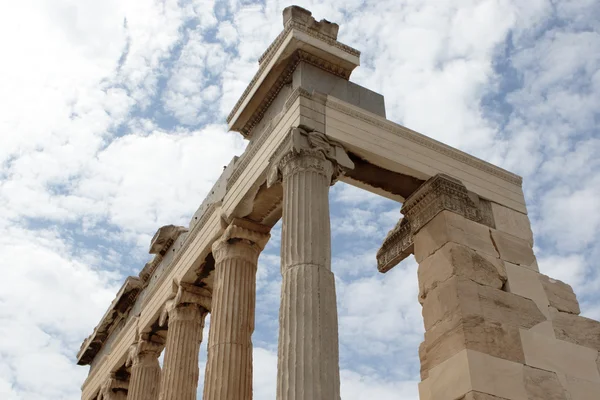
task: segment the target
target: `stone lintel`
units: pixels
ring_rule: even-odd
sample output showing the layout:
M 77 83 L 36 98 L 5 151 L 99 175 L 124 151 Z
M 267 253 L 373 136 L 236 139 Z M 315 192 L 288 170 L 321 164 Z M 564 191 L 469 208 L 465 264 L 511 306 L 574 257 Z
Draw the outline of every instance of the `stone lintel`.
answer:
M 401 212 L 405 217 L 401 219 L 394 229 L 389 232 L 382 246 L 377 254 L 379 272 L 386 272 L 414 252 L 413 236 L 425 225 L 441 212 L 445 210 L 458 214 L 470 220 L 489 226 L 494 227 L 493 216 L 489 202 L 479 198 L 476 194 L 468 191 L 461 181 L 444 174 L 437 174 L 426 181 L 407 198 L 402 207 Z
M 309 12 L 299 7 L 291 7 L 284 11 L 284 30 L 269 47 L 259 59 L 259 69 L 227 118 L 228 123 L 231 130 L 240 132 L 245 138 L 250 139 L 252 135 L 252 129 L 260 120 L 283 86 L 288 83 L 297 65 L 302 61 L 306 62 L 342 78 L 348 80 L 353 69 L 358 66 L 360 53 L 356 50 L 337 41 L 337 25 L 324 20 L 317 22 Z
M 169 248 L 181 234 L 186 232 L 189 230 L 187 228 L 180 226 L 171 225 L 167 225 L 158 229 L 151 241 L 149 253 L 152 254 L 159 254 L 163 256 Z
M 136 277 L 129 276 L 126 280 L 117 294 L 111 305 L 98 324 L 91 335 L 83 342 L 77 357 L 79 365 L 87 365 L 91 363 L 104 344 L 117 322 L 126 315 L 133 306 L 142 288 L 142 281 Z

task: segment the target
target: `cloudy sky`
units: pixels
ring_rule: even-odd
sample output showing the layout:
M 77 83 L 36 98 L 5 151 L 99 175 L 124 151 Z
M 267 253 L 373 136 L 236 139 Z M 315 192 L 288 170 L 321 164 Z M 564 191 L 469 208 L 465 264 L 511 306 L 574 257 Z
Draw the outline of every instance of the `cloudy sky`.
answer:
M 77 399 L 88 368 L 75 366 L 75 355 L 83 339 L 92 331 L 127 275 L 136 275 L 148 258 L 148 242 L 158 227 L 167 224 L 186 225 L 225 165 L 247 145 L 239 134 L 227 132 L 225 117 L 257 69 L 257 58 L 282 28 L 281 11 L 289 2 L 236 0 L 19 0 L 0 5 L 0 147 L 0 399 Z M 460 0 L 380 0 L 296 1 L 320 18 L 340 23 L 340 40 L 362 51 L 361 63 L 351 80 L 385 95 L 388 118 L 522 175 L 541 271 L 575 286 L 585 316 L 600 318 L 600 200 L 600 3 L 596 0 Z M 423 331 L 417 295 L 416 265 L 412 259 L 383 276 L 376 271 L 375 253 L 385 235 L 399 217 L 400 205 L 340 183 L 331 189 L 333 263 L 338 294 L 343 399 L 417 400 L 418 364 L 417 350 Z M 255 400 L 275 399 L 280 226 L 261 258 L 258 273 L 257 330 L 255 334 Z

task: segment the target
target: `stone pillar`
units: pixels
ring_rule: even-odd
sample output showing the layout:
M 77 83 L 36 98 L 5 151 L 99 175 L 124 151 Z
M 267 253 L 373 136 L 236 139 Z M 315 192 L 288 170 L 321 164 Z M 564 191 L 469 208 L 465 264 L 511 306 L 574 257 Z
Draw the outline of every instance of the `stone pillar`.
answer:
M 215 272 L 208 349 L 208 356 L 204 388 L 204 400 L 239 400 L 252 398 L 252 345 L 251 336 L 254 330 L 257 261 L 260 253 L 269 239 L 269 227 L 236 218 L 225 231 L 222 237 L 213 244 L 212 248 L 215 261 Z
M 277 162 L 276 167 L 282 181 L 284 194 L 281 254 L 282 283 L 279 327 L 277 400 L 334 400 L 340 398 L 338 326 L 334 275 L 331 271 L 330 219 L 328 194 L 332 180 L 338 172 L 339 165 L 338 160 L 347 161 L 346 165 L 353 167 L 351 162 L 340 147 L 331 144 L 324 135 L 315 133 L 306 134 L 301 129 L 293 130 L 290 140 L 290 147 Z
M 201 344 L 205 318 L 210 308 L 210 291 L 188 284 L 181 283 L 179 287 L 175 298 L 168 301 L 159 321 L 163 326 L 168 316 L 168 327 L 159 400 L 196 400 L 199 372 L 198 362 L 200 345 Z
M 128 392 L 129 382 L 119 378 L 113 373 L 111 375 L 102 386 L 98 395 L 98 400 L 126 400 Z
M 158 336 L 154 335 L 150 338 L 148 334 L 140 335 L 139 340 L 131 347 L 127 362 L 127 366 L 131 366 L 131 375 L 128 396 L 128 400 L 157 400 L 159 397 L 159 387 L 161 375 L 161 371 L 158 359 L 164 346 L 164 340 Z
M 419 300 L 423 306 L 425 337 L 419 349 L 422 381 L 419 386 L 421 400 L 532 400 L 537 399 L 568 400 L 585 400 L 600 397 L 600 376 L 596 362 L 600 348 L 600 323 L 578 316 L 579 308 L 574 294 L 569 286 L 539 273 L 532 247 L 533 239 L 526 215 L 480 198 L 467 190 L 461 182 L 444 175 L 437 175 L 426 182 L 407 199 L 402 208 L 405 218 L 388 236 L 378 255 L 380 270 L 384 272 L 412 251 L 418 263 Z

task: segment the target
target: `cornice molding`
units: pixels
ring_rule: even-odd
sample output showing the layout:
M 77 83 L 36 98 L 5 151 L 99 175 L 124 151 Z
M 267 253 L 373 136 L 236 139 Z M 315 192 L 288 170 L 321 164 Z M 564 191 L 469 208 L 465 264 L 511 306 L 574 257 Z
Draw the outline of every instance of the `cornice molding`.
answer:
M 136 277 L 128 277 L 125 281 L 109 308 L 91 334 L 82 344 L 77 357 L 79 365 L 87 365 L 91 363 L 94 358 L 102 348 L 109 336 L 114 333 L 114 328 L 119 322 L 128 317 L 129 312 L 135 303 L 142 289 L 142 281 Z
M 468 154 L 437 141 L 426 136 L 390 121 L 377 118 L 347 106 L 339 102 L 328 99 L 327 106 L 340 112 L 388 131 L 420 145 L 430 149 L 485 172 L 491 174 L 519 187 L 522 187 L 522 177 L 493 165 L 485 161 L 476 158 Z
M 259 66 L 258 70 L 230 112 L 226 119 L 228 123 L 232 120 L 260 78 L 267 69 L 270 63 L 286 40 L 294 31 L 304 33 L 311 37 L 334 47 L 354 57 L 360 57 L 360 52 L 352 47 L 342 44 L 331 36 L 323 33 L 319 30 L 291 18 L 285 25 L 284 29 L 261 56 L 259 59 Z M 263 116 L 265 111 L 279 92 L 294 70 L 300 61 L 304 61 L 333 74 L 348 80 L 352 70 L 330 62 L 304 50 L 296 50 L 284 70 L 276 80 L 259 106 L 252 116 L 240 131 L 246 138 L 250 134 L 252 129 Z

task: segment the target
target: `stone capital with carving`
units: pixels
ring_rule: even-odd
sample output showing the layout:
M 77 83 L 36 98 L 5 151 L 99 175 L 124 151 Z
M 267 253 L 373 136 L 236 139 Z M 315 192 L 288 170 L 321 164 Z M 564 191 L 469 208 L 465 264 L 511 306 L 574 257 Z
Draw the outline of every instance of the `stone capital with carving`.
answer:
M 129 382 L 121 379 L 117 377 L 113 372 L 110 376 L 101 387 L 98 397 L 98 400 L 111 400 L 114 398 L 114 394 L 119 391 L 127 392 L 129 388 Z
M 316 131 L 308 132 L 301 128 L 293 127 L 288 136 L 271 161 L 271 166 L 267 179 L 267 186 L 271 186 L 285 177 L 301 171 L 311 171 L 323 174 L 334 182 L 345 169 L 353 169 L 354 165 L 342 145 L 330 139 L 324 134 Z
M 177 288 L 175 296 L 166 302 L 159 319 L 159 326 L 165 326 L 167 319 L 172 320 L 199 320 L 202 313 L 208 312 L 211 308 L 211 302 L 212 296 L 211 292 L 204 288 L 199 287 L 192 284 L 182 282 L 178 284 L 174 283 L 174 286 Z
M 379 272 L 386 272 L 414 252 L 413 236 L 426 224 L 433 219 L 436 215 L 445 210 L 453 212 L 473 221 L 494 227 L 494 223 L 491 211 L 487 212 L 485 204 L 489 204 L 480 199 L 475 195 L 469 192 L 462 182 L 445 174 L 438 174 L 429 179 L 407 198 L 402 207 L 401 212 L 404 216 L 388 234 L 377 254 L 378 268 Z
M 225 230 L 223 234 L 218 240 L 213 243 L 212 248 L 213 256 L 217 264 L 226 259 L 232 259 L 237 258 L 256 263 L 258 256 L 265 246 L 270 238 L 270 227 L 243 219 L 235 218 Z
M 165 345 L 165 339 L 157 335 L 141 334 L 136 342 L 130 346 L 126 364 L 127 368 L 128 367 L 140 364 L 151 363 L 157 360 Z

